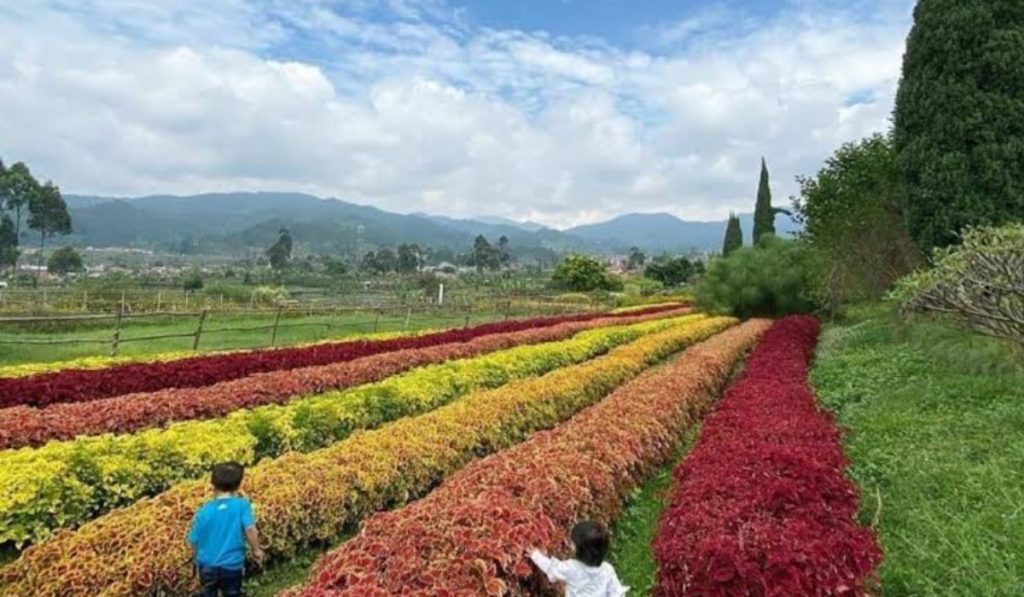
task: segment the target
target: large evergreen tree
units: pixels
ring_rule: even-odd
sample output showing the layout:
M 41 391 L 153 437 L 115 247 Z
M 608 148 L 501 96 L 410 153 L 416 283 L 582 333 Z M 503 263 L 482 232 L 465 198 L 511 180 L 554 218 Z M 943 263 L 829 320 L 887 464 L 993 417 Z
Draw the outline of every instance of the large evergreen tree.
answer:
M 755 244 L 766 234 L 775 235 L 774 219 L 776 211 L 772 206 L 772 200 L 769 179 L 769 173 L 764 158 L 762 158 L 761 170 L 754 216 L 753 235 L 753 240 Z
M 727 224 L 722 252 L 724 256 L 728 256 L 729 254 L 743 246 L 743 240 L 741 224 L 739 219 L 735 214 L 731 213 Z
M 907 186 L 907 215 L 911 233 L 923 249 L 951 244 L 964 227 L 980 224 L 995 224 L 1024 218 L 1024 3 L 1018 0 L 920 0 L 914 12 L 915 23 L 908 39 L 894 116 L 894 141 L 899 168 Z

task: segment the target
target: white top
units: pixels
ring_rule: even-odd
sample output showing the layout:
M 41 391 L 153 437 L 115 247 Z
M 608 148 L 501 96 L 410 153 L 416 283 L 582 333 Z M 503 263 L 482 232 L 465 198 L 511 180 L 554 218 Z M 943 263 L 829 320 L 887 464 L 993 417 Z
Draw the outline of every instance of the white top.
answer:
M 566 584 L 566 597 L 621 597 L 625 595 L 629 588 L 622 585 L 613 567 L 607 561 L 595 568 L 576 560 L 561 560 L 549 558 L 537 550 L 534 550 L 528 555 L 541 571 L 545 573 L 551 582 L 561 582 Z

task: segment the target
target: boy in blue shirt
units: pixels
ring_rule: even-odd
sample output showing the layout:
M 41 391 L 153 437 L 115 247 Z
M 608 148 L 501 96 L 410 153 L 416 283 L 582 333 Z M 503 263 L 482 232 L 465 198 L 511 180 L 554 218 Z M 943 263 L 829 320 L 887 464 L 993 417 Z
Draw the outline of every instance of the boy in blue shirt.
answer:
M 255 563 L 261 564 L 265 556 L 260 544 L 250 501 L 237 495 L 244 473 L 243 467 L 234 461 L 214 465 L 212 472 L 212 483 L 215 497 L 197 511 L 188 535 L 188 541 L 194 553 L 196 565 L 202 586 L 200 597 L 241 597 L 245 557 L 245 544 L 249 545 Z

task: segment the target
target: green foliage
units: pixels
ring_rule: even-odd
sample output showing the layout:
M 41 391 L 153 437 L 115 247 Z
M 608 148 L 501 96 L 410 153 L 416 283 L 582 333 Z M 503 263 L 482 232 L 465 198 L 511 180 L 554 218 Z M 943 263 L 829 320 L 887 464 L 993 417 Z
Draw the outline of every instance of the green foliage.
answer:
M 969 229 L 964 235 L 962 245 L 936 249 L 933 256 L 934 267 L 908 276 L 900 281 L 894 294 L 905 311 L 920 311 L 949 314 L 964 324 L 982 333 L 1011 340 L 1024 346 L 1024 225 L 1017 223 L 1004 226 Z
M 876 135 L 857 142 L 843 145 L 814 177 L 799 177 L 800 196 L 793 201 L 798 218 L 804 225 L 803 239 L 810 254 L 813 272 L 813 292 L 818 301 L 833 311 L 851 301 L 881 298 L 899 277 L 911 271 L 919 260 L 919 256 L 906 228 L 903 215 L 903 195 L 891 142 L 885 135 Z
M 630 248 L 627 264 L 627 269 L 632 270 L 638 270 L 643 269 L 646 259 L 646 255 L 636 246 Z
M 495 271 L 501 268 L 502 260 L 502 253 L 497 249 L 491 245 L 483 235 L 478 235 L 474 241 L 473 251 L 470 257 L 469 264 L 475 266 L 478 272 L 482 272 L 485 270 Z
M 894 115 L 894 142 L 899 165 L 908 185 L 908 216 L 911 233 L 923 250 L 956 243 L 958 231 L 973 225 L 993 225 L 1024 219 L 1024 5 L 1018 0 L 990 0 L 983 2 L 965 2 L 961 0 L 919 0 L 915 12 L 915 23 L 908 39 Z
M 618 290 L 621 286 L 621 282 L 611 276 L 607 271 L 604 265 L 595 259 L 587 256 L 575 254 L 567 257 L 558 265 L 552 276 L 552 282 L 557 288 L 575 292 L 588 292 L 596 290 Z
M 201 275 L 198 269 L 193 269 L 183 275 L 181 281 L 182 288 L 185 292 L 200 290 L 205 286 Z
M 419 246 L 415 244 L 401 244 L 398 249 L 396 266 L 398 272 L 408 274 L 418 272 L 421 260 L 420 254 L 421 252 Z
M 662 290 L 664 287 L 662 283 L 648 277 L 631 277 L 624 284 L 624 291 L 627 295 L 631 295 L 643 297 L 649 297 Z
M 282 270 L 288 267 L 291 261 L 293 245 L 292 237 L 288 229 L 283 228 L 278 231 L 278 239 L 272 246 L 267 249 L 266 253 L 271 266 L 274 270 Z
M 758 189 L 754 215 L 753 240 L 755 244 L 761 240 L 765 235 L 775 235 L 774 217 L 776 213 L 772 206 L 772 199 L 769 178 L 769 173 L 764 159 L 762 157 L 762 162 Z
M 20 253 L 18 249 L 18 242 L 13 219 L 7 214 L 3 214 L 0 218 L 0 271 L 9 268 L 14 268 L 18 257 Z
M 1024 411 L 1021 407 L 1024 363 L 1009 344 L 921 320 L 910 325 L 876 314 L 825 330 L 811 378 L 824 405 L 837 413 L 839 423 L 851 430 L 846 436 L 845 451 L 852 462 L 851 477 L 861 486 L 863 523 L 878 519 L 878 533 L 886 556 L 879 571 L 886 596 L 945 595 L 1017 595 L 1024 572 L 1024 550 L 1020 550 L 1020 538 L 1024 533 L 1024 466 Z
M 60 275 L 65 275 L 72 272 L 80 272 L 84 270 L 84 266 L 82 258 L 78 252 L 70 246 L 66 246 L 54 252 L 50 257 L 47 264 L 48 272 Z
M 743 237 L 741 224 L 739 219 L 734 213 L 730 213 L 723 243 L 722 255 L 727 256 L 736 250 L 742 248 L 743 244 Z
M 805 252 L 800 242 L 766 237 L 758 245 L 737 250 L 728 257 L 723 257 L 712 261 L 697 288 L 696 303 L 700 309 L 717 313 L 731 313 L 739 317 L 767 316 L 772 317 L 811 311 L 815 306 L 808 297 L 807 290 L 810 283 Z
M 697 269 L 694 263 L 685 257 L 678 257 L 665 260 L 658 260 L 648 265 L 644 273 L 646 277 L 659 282 L 666 287 L 678 286 L 686 283 L 697 273 Z

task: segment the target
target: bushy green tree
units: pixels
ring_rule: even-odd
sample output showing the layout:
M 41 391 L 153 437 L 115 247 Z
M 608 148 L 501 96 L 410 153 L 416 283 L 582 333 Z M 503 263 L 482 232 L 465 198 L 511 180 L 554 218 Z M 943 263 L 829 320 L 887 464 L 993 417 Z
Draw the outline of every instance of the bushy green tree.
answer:
M 587 292 L 597 290 L 613 290 L 621 286 L 610 275 L 604 265 L 594 258 L 577 254 L 566 257 L 556 268 L 552 276 L 552 282 L 557 288 L 575 292 Z
M 685 257 L 676 257 L 678 258 L 660 259 L 655 261 L 648 265 L 644 273 L 645 277 L 655 280 L 668 287 L 673 286 L 677 286 L 686 283 L 696 272 L 694 265 L 690 260 Z
M 814 306 L 807 292 L 809 283 L 806 257 L 800 242 L 775 238 L 763 238 L 758 245 L 737 250 L 728 257 L 723 257 L 712 261 L 697 287 L 696 296 L 697 306 L 703 310 L 716 313 L 730 313 L 740 317 L 766 316 L 773 317 L 814 310 Z
M 386 273 L 396 271 L 398 262 L 395 252 L 390 249 L 385 248 L 378 251 L 376 255 L 376 271 L 379 273 Z
M 40 233 L 40 241 L 38 257 L 38 268 L 37 272 L 41 272 L 43 255 L 46 238 L 58 235 L 70 234 L 72 230 L 71 218 L 66 204 L 57 186 L 48 180 L 37 192 L 29 203 L 29 214 L 28 225 L 30 229 L 35 230 Z
M 882 135 L 875 135 L 858 142 L 846 144 L 827 160 L 824 167 L 813 177 L 799 177 L 800 195 L 794 201 L 794 210 L 805 228 L 801 234 L 811 258 L 815 296 L 830 310 L 837 310 L 841 304 L 857 300 L 881 298 L 898 278 L 910 272 L 920 260 L 906 227 L 903 212 L 903 190 L 890 139 Z
M 722 255 L 727 256 L 737 249 L 742 248 L 743 244 L 743 239 L 741 223 L 738 217 L 733 213 L 731 213 L 728 220 L 723 245 Z
M 471 265 L 475 266 L 478 272 L 482 272 L 485 270 L 495 271 L 501 268 L 502 256 L 499 250 L 494 247 L 483 235 L 478 235 L 475 239 L 472 253 L 470 257 Z
M 417 244 L 401 244 L 398 249 L 397 260 L 397 270 L 401 273 L 408 274 L 418 272 L 420 265 L 420 250 Z
M 19 253 L 17 236 L 14 223 L 11 217 L 7 214 L 3 214 L 0 218 L 0 271 L 10 268 L 11 269 L 15 268 Z
M 80 272 L 84 270 L 84 264 L 81 255 L 73 248 L 69 246 L 65 246 L 55 251 L 48 260 L 47 265 L 48 272 L 60 275 L 65 275 L 72 272 Z
M 293 241 L 288 229 L 283 228 L 279 230 L 278 237 L 274 244 L 267 249 L 266 254 L 272 268 L 276 270 L 282 270 L 287 268 L 291 262 L 293 245 Z
M 200 290 L 205 286 L 200 271 L 197 269 L 193 269 L 183 275 L 181 282 L 183 290 L 187 292 Z
M 968 226 L 998 224 L 1024 219 L 1024 4 L 1019 0 L 919 0 L 915 10 L 913 27 L 908 39 L 894 115 L 894 143 L 900 169 L 907 184 L 907 213 L 911 234 L 923 250 L 958 242 L 957 232 Z
M 637 247 L 635 246 L 630 248 L 627 263 L 627 269 L 632 270 L 638 270 L 643 269 L 646 261 L 646 255 Z

